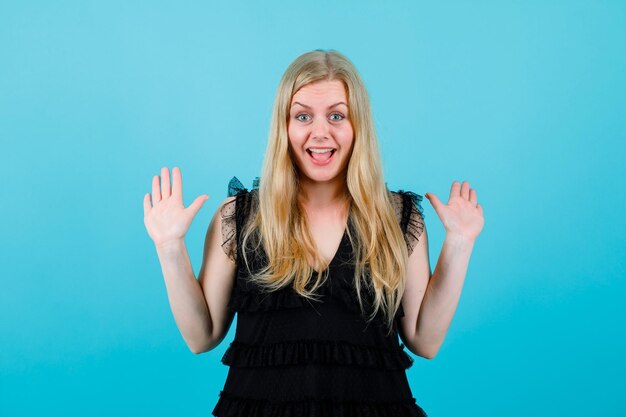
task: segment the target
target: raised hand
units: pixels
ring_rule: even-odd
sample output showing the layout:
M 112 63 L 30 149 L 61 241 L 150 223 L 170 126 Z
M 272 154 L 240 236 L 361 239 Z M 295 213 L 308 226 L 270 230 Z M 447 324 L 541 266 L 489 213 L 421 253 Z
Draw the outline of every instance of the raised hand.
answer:
M 175 166 L 172 170 L 172 186 L 170 190 L 170 175 L 167 167 L 162 167 L 161 172 L 161 182 L 158 176 L 154 176 L 152 182 L 152 205 L 150 201 L 150 193 L 145 194 L 143 203 L 144 209 L 144 223 L 149 235 L 157 247 L 172 241 L 183 239 L 194 217 L 209 196 L 205 194 L 197 197 L 188 208 L 184 208 L 182 196 L 182 179 L 180 169 Z
M 477 195 L 475 190 L 470 188 L 469 182 L 464 181 L 462 185 L 458 181 L 454 181 L 452 185 L 448 202 L 445 206 L 434 194 L 430 193 L 425 194 L 431 204 L 442 222 L 447 233 L 463 237 L 470 240 L 474 241 L 481 231 L 484 224 L 484 219 L 482 206 L 477 203 Z

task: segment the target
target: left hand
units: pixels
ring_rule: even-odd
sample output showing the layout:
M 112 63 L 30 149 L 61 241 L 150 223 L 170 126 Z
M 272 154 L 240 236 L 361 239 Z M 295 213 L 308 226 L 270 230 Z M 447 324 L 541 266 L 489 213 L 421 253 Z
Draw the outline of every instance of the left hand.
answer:
M 458 181 L 454 181 L 452 185 L 448 202 L 445 206 L 434 194 L 430 193 L 424 194 L 431 204 L 442 222 L 447 233 L 451 235 L 459 236 L 474 241 L 481 231 L 484 224 L 483 210 L 481 205 L 477 203 L 477 195 L 475 189 L 470 189 L 469 182 L 464 181 L 462 185 Z

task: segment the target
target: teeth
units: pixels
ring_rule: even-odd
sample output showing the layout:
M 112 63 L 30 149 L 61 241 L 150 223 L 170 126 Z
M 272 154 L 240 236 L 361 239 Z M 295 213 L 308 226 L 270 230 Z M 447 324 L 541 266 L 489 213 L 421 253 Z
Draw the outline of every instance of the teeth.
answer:
M 309 151 L 315 153 L 325 153 L 330 152 L 334 149 L 328 148 L 330 149 L 311 149 L 310 147 Z

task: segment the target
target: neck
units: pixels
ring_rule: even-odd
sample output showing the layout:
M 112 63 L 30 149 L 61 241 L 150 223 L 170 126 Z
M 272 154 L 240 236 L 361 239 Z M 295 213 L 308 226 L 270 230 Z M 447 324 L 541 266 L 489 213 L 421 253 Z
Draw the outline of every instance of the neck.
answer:
M 318 182 L 305 178 L 300 181 L 300 198 L 303 204 L 309 207 L 320 209 L 335 206 L 344 203 L 348 194 L 347 185 L 343 179 L 339 179 L 331 182 Z

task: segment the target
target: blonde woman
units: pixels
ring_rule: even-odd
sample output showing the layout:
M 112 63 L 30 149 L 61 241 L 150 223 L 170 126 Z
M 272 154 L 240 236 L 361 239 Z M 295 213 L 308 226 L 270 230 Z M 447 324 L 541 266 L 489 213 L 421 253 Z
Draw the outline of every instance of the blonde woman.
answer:
M 156 246 L 174 318 L 191 352 L 200 353 L 214 349 L 226 336 L 236 312 L 238 316 L 235 336 L 222 359 L 230 371 L 212 414 L 219 417 L 282 416 L 426 416 L 410 390 L 405 370 L 414 362 L 404 349 L 431 360 L 441 347 L 459 301 L 473 245 L 484 224 L 482 208 L 468 182 L 453 182 L 447 205 L 434 195 L 426 194 L 447 232 L 434 274 L 430 270 L 427 238 L 421 204 L 422 196 L 409 191 L 391 191 L 386 188 L 367 91 L 353 63 L 335 50 L 317 50 L 300 55 L 286 70 L 277 89 L 263 170 L 249 191 L 234 176 L 229 185 L 228 197 L 219 205 L 208 228 L 201 270 L 196 280 L 183 240 L 192 219 L 209 196 L 201 195 L 187 208 L 183 207 L 181 170 L 173 168 L 171 188 L 168 168 L 153 178 L 152 193 L 144 197 L 145 225 Z

